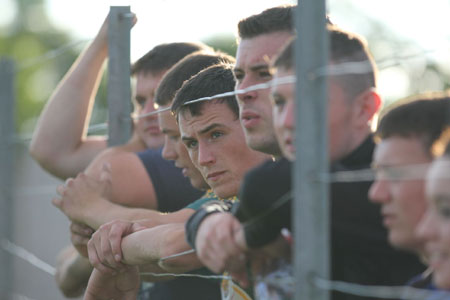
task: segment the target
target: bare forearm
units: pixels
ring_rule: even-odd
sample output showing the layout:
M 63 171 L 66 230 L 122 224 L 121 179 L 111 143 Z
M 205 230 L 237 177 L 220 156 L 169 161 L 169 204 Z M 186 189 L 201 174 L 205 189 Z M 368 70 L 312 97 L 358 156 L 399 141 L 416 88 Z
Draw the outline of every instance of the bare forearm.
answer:
M 177 212 L 165 214 L 151 209 L 127 207 L 100 198 L 93 201 L 94 204 L 84 211 L 86 214 L 81 222 L 96 230 L 102 225 L 115 220 L 120 220 L 136 222 L 145 227 L 150 228 L 161 225 L 173 223 L 185 222 L 192 214 L 194 210 L 188 209 L 183 209 Z
M 176 272 L 174 273 L 186 272 L 201 267 L 200 263 L 194 254 L 190 254 L 166 260 L 162 264 L 161 259 L 171 255 L 183 252 L 191 249 L 185 240 L 184 235 L 184 223 L 172 224 L 163 225 L 148 229 L 136 232 L 126 237 L 122 241 L 122 250 L 124 263 L 134 265 L 157 264 L 166 272 Z
M 125 207 L 114 203 L 108 202 L 103 205 L 99 205 L 95 208 L 86 212 L 87 214 L 82 221 L 90 227 L 96 230 L 102 225 L 115 220 L 122 220 L 126 221 L 137 222 L 142 225 L 149 228 L 177 221 L 182 217 L 173 216 L 170 214 L 163 214 L 157 211 L 151 210 L 149 209 Z M 101 201 L 107 201 L 106 199 Z

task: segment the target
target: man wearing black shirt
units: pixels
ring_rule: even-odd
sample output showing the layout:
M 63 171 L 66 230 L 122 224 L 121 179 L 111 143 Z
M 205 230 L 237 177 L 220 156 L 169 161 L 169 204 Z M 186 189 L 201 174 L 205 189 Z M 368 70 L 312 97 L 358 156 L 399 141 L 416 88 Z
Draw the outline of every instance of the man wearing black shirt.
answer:
M 411 276 L 423 268 L 415 257 L 395 250 L 388 244 L 385 230 L 382 226 L 379 209 L 368 201 L 367 194 L 371 182 L 333 182 L 331 186 L 331 261 L 332 279 L 363 284 L 378 285 L 395 285 L 402 284 Z M 364 43 L 360 38 L 333 27 L 329 27 L 330 41 L 330 66 L 347 62 L 358 62 L 368 69 L 367 73 L 335 75 L 329 77 L 329 112 L 328 119 L 329 141 L 329 156 L 332 172 L 360 170 L 370 167 L 374 145 L 372 141 L 370 123 L 381 105 L 381 99 L 375 91 L 375 67 Z M 252 255 L 253 248 L 267 247 L 278 238 L 282 227 L 290 227 L 290 204 L 286 203 L 280 207 L 274 207 L 277 198 L 265 197 L 269 192 L 281 198 L 291 187 L 280 182 L 290 182 L 290 167 L 287 161 L 279 161 L 266 164 L 248 174 L 239 196 L 241 203 L 236 215 L 243 223 L 258 217 L 260 222 L 252 222 L 234 235 L 230 241 L 213 239 L 201 232 L 207 231 L 209 221 L 220 216 L 216 214 L 206 217 L 199 226 L 194 244 L 199 245 L 199 239 L 210 238 L 211 243 L 232 243 L 236 246 L 229 256 L 214 262 L 203 261 L 208 267 L 217 272 L 225 269 L 235 272 L 236 278 L 241 279 L 245 278 L 241 252 Z M 291 161 L 295 159 L 295 144 L 294 137 L 295 125 L 294 92 L 292 83 L 275 86 L 272 91 L 273 99 L 274 123 L 277 139 L 284 156 Z M 275 61 L 276 73 L 273 80 L 286 76 L 294 75 L 292 59 L 293 41 Z M 356 299 L 351 295 L 334 293 L 333 299 Z M 204 249 L 197 249 L 197 253 L 202 254 Z M 273 209 L 273 214 L 264 212 Z M 235 217 L 232 222 L 237 222 Z

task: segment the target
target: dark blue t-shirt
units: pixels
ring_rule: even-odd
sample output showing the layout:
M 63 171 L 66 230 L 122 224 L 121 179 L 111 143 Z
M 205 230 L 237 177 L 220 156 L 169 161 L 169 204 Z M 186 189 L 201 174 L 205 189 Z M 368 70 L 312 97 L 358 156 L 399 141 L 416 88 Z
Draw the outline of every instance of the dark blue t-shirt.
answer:
M 166 160 L 162 157 L 162 149 L 149 149 L 145 151 L 137 153 L 148 173 L 153 184 L 157 199 L 158 207 L 158 211 L 163 212 L 173 212 L 184 208 L 188 205 L 202 196 L 205 192 L 193 188 L 188 178 L 183 176 L 181 169 L 175 167 L 174 162 Z

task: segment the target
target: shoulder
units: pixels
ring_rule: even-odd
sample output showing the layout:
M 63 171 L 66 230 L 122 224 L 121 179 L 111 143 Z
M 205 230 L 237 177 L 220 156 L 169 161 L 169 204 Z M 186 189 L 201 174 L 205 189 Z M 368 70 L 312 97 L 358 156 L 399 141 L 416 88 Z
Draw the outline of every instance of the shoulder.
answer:
M 156 159 L 154 158 L 160 159 L 164 161 L 166 161 L 166 160 L 162 158 L 162 148 L 157 148 L 159 149 L 147 149 L 143 151 L 136 152 L 136 154 L 141 160 Z
M 251 170 L 245 177 L 239 194 L 239 198 L 241 202 L 241 206 L 240 210 L 249 211 L 259 211 L 271 204 L 291 190 L 291 164 L 287 159 L 282 159 L 278 161 L 268 161 L 258 167 Z
M 290 180 L 291 162 L 284 158 L 276 161 L 268 160 L 262 164 L 250 170 L 245 177 L 245 181 L 263 185 L 266 184 L 271 184 L 274 180 L 279 181 Z
M 112 147 L 114 148 L 109 148 L 101 152 L 91 163 L 85 171 L 93 175 L 99 175 L 102 169 L 105 164 L 110 164 L 112 172 L 125 170 L 130 171 L 134 169 L 139 170 L 143 168 L 142 164 L 138 157 L 135 153 L 126 151 L 125 150 Z

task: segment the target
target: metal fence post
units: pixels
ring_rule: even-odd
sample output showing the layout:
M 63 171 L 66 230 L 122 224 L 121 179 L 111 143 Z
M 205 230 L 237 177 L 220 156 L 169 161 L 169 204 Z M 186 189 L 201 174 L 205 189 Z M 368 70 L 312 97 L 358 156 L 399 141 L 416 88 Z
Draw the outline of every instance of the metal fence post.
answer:
M 326 65 L 328 60 L 327 49 L 327 34 L 325 24 L 325 0 L 301 0 L 297 8 L 295 22 L 298 36 L 295 46 L 296 72 L 297 76 L 296 89 L 297 104 L 296 109 L 296 160 L 293 177 L 293 183 L 295 195 L 293 214 L 295 232 L 294 239 L 295 245 L 294 272 L 296 281 L 295 288 L 295 300 L 329 300 L 329 292 L 316 287 L 313 281 L 314 277 L 329 278 L 329 225 L 328 198 L 328 184 L 319 179 L 320 175 L 328 172 L 327 145 L 327 129 L 326 77 L 314 77 L 313 72 L 319 68 Z
M 108 66 L 108 84 L 107 88 L 108 110 L 109 114 L 108 121 L 109 146 L 119 145 L 127 142 L 131 136 L 132 124 L 130 117 L 132 108 L 131 99 L 130 74 L 130 43 L 131 15 L 129 6 L 112 6 L 110 9 L 108 29 L 108 51 L 109 55 Z
M 14 173 L 13 175 L 14 131 L 14 113 L 14 85 L 15 69 L 14 62 L 10 59 L 2 58 L 0 61 L 0 151 L 0 245 L 4 245 L 6 240 L 11 240 L 12 236 L 12 211 L 13 205 L 12 200 L 13 192 L 12 193 Z M 8 299 L 12 284 L 12 277 L 13 279 L 11 260 L 8 253 L 0 248 L 0 299 Z

